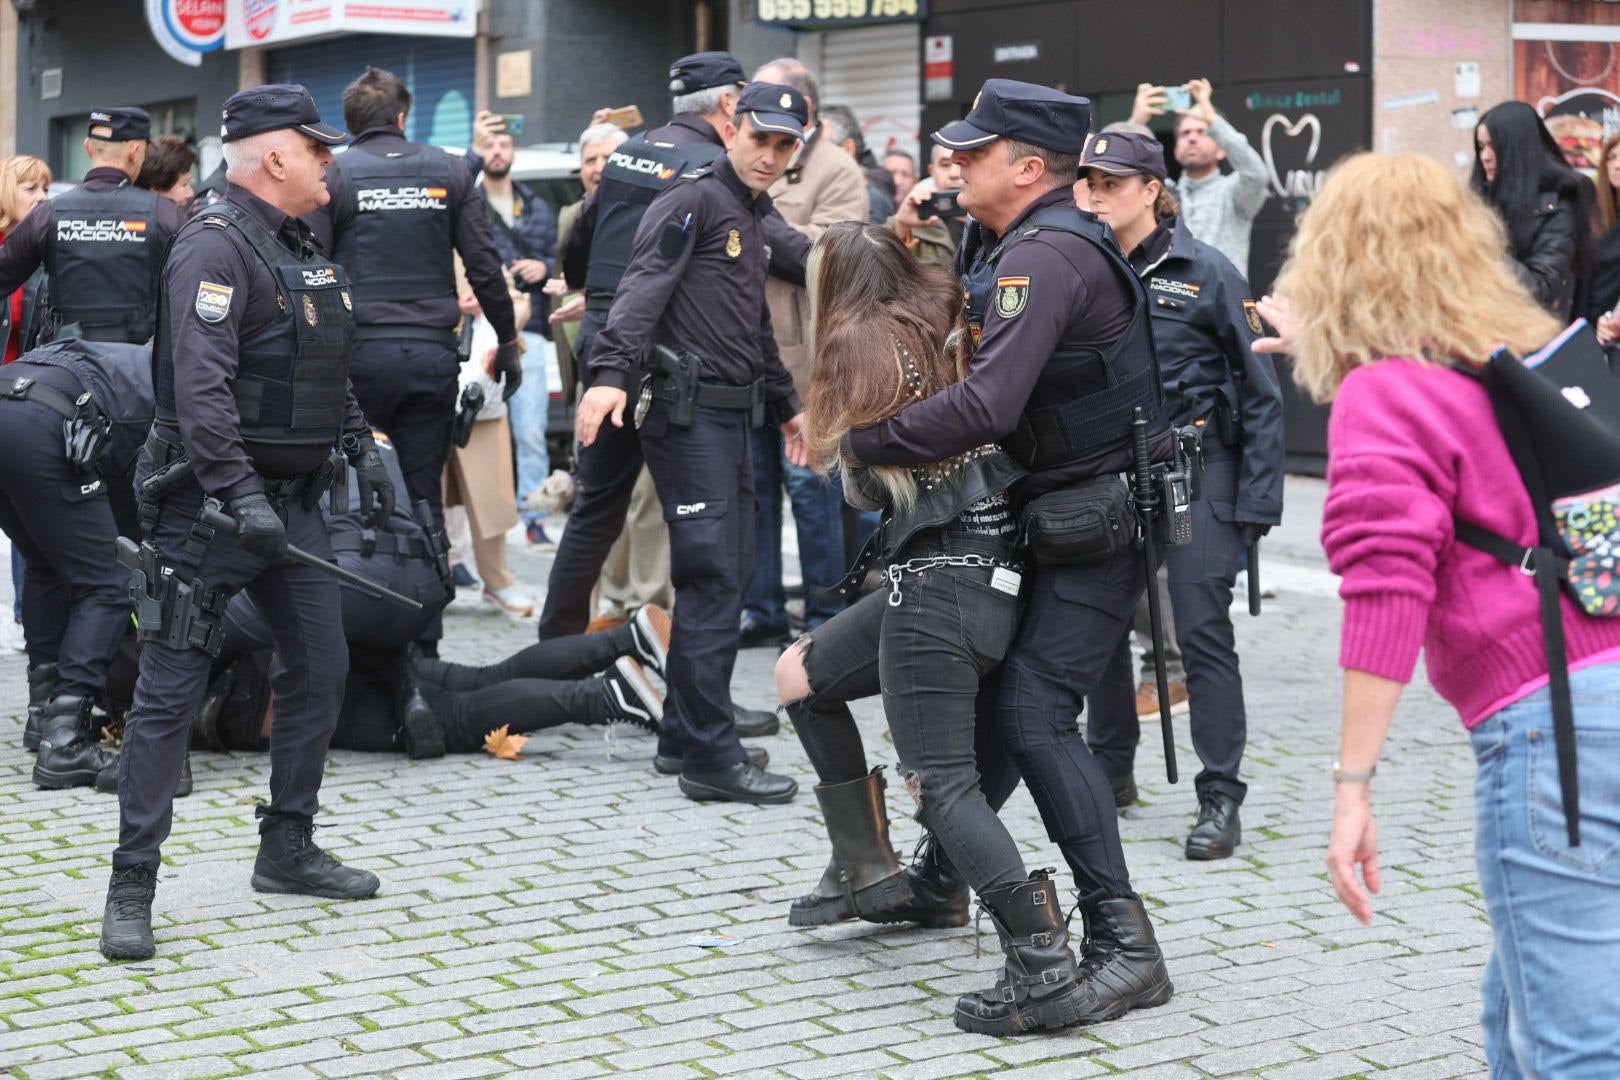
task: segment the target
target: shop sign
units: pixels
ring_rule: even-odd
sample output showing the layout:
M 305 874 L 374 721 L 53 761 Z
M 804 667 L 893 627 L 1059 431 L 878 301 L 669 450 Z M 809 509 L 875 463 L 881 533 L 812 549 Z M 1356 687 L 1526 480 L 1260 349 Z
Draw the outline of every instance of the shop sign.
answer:
M 795 29 L 804 28 L 832 29 L 844 26 L 860 26 L 923 20 L 927 15 L 927 0 L 754 0 L 755 20 L 761 24 Z
M 227 0 L 146 0 L 145 9 L 148 25 L 155 39 L 163 50 L 174 59 L 191 66 L 200 66 L 202 53 L 218 50 L 224 44 Z
M 1530 103 L 1543 118 L 1569 164 L 1592 175 L 1600 166 L 1601 147 L 1606 138 L 1620 129 L 1620 3 L 1573 3 L 1568 0 L 1518 0 L 1514 11 L 1513 38 L 1514 98 Z
M 953 98 L 954 64 L 953 39 L 950 35 L 928 36 L 924 40 L 924 100 L 929 102 L 948 101 Z
M 225 0 L 225 48 L 236 49 L 341 33 L 385 33 L 470 38 L 476 35 L 478 0 Z

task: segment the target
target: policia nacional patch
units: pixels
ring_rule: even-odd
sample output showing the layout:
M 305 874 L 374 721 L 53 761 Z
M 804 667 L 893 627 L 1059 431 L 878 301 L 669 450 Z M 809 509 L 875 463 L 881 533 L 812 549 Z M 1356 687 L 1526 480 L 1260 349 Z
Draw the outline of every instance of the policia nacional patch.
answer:
M 1257 302 L 1252 299 L 1243 299 L 1242 304 L 1248 326 L 1254 334 L 1263 336 L 1264 332 L 1262 322 L 1257 309 Z
M 211 282 L 205 280 L 200 282 L 194 304 L 194 309 L 199 318 L 206 323 L 217 323 L 223 320 L 229 311 L 235 288 Z
M 1002 277 L 997 279 L 995 301 L 995 311 L 1002 319 L 1011 319 L 1022 313 L 1026 306 L 1029 294 L 1029 279 L 1026 275 L 1018 277 Z

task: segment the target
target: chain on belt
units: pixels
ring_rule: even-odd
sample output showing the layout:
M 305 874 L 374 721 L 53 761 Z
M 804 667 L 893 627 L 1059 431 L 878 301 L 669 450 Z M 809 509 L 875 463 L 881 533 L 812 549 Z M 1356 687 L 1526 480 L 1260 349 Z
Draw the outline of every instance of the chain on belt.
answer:
M 889 606 L 899 607 L 902 601 L 900 582 L 904 574 L 916 574 L 929 569 L 947 566 L 981 568 L 995 568 L 1004 564 L 990 557 L 976 554 L 944 555 L 913 558 L 903 563 L 891 564 L 887 567 L 886 575 L 891 585 L 888 601 Z

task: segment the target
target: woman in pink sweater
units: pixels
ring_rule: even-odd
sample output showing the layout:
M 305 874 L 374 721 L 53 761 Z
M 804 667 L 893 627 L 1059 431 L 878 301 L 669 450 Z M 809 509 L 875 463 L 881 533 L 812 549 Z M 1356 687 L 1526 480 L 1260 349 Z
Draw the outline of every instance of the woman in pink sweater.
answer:
M 1361 154 L 1341 165 L 1301 219 L 1289 260 L 1260 311 L 1280 333 L 1254 349 L 1294 355 L 1297 379 L 1319 401 L 1333 400 L 1323 538 L 1332 569 L 1342 577 L 1344 708 L 1328 869 L 1339 899 L 1365 924 L 1380 880 L 1370 780 L 1401 692 L 1423 650 L 1431 683 L 1457 710 L 1479 761 L 1475 791 L 1477 864 L 1495 941 L 1483 984 L 1485 1043 L 1493 1077 L 1620 1078 L 1620 620 L 1588 618 L 1567 596 L 1562 600 L 1577 731 L 1582 843 L 1568 846 L 1560 799 L 1536 587 L 1532 578 L 1454 539 L 1458 516 L 1528 545 L 1537 537 L 1532 510 L 1481 383 L 1451 365 L 1480 366 L 1499 341 L 1527 356 L 1562 330 L 1516 279 L 1506 259 L 1502 228 L 1490 210 L 1442 166 L 1426 157 Z

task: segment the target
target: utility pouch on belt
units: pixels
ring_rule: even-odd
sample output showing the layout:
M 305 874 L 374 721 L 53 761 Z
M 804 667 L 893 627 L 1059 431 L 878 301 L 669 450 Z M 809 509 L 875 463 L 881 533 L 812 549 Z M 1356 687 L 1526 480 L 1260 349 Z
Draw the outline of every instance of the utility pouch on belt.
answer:
M 137 543 L 125 536 L 117 539 L 117 561 L 131 572 L 130 592 L 137 624 L 137 641 L 156 642 L 177 650 L 196 648 L 217 657 L 223 642 L 221 618 L 228 597 L 217 590 L 209 589 L 197 580 L 186 582 L 164 564 L 155 548 L 149 543 Z
M 1109 474 L 1092 478 L 1074 487 L 1048 493 L 1031 501 L 1021 513 L 1020 530 L 1029 551 L 1038 563 L 1045 566 L 1076 565 L 1103 561 L 1135 545 L 1136 520 L 1127 486 L 1117 475 Z

